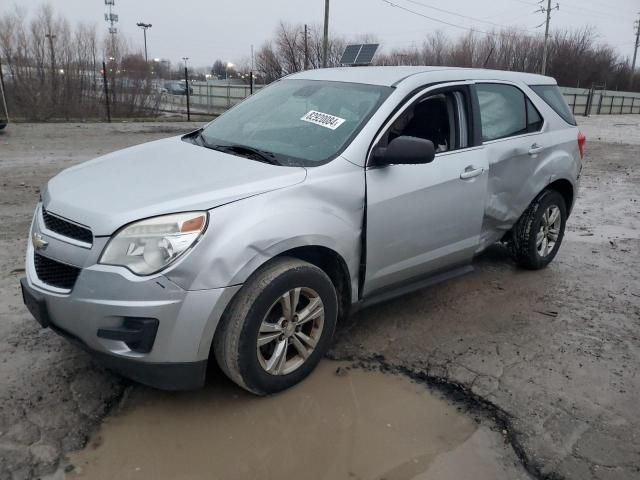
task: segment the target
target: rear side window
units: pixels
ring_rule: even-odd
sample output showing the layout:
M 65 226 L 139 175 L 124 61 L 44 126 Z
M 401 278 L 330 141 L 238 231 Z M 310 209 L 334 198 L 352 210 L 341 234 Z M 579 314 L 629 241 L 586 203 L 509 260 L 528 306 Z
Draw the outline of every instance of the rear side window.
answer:
M 499 139 L 522 134 L 527 132 L 527 118 L 524 93 L 514 86 L 503 84 L 477 84 L 476 89 L 480 107 L 483 140 L 487 141 Z
M 572 125 L 577 125 L 575 118 L 557 85 L 531 85 L 530 88 L 537 94 L 562 118 L 568 123 Z
M 505 84 L 477 84 L 476 89 L 480 106 L 483 141 L 489 141 L 523 134 L 536 132 L 541 130 L 544 122 L 543 118 L 531 101 L 520 89 L 514 86 Z

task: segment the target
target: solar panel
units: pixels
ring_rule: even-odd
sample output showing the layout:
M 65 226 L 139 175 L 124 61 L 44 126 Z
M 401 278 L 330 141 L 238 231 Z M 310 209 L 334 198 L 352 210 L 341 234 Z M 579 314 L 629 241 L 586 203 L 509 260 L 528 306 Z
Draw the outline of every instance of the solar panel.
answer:
M 367 65 L 371 64 L 374 56 L 380 44 L 353 44 L 346 47 L 339 64 L 346 65 Z
M 356 65 L 367 65 L 371 64 L 374 56 L 380 44 L 363 44 L 361 48 L 354 63 Z
M 358 55 L 362 46 L 363 45 L 348 45 L 345 49 L 339 64 L 346 65 L 351 65 L 355 63 Z

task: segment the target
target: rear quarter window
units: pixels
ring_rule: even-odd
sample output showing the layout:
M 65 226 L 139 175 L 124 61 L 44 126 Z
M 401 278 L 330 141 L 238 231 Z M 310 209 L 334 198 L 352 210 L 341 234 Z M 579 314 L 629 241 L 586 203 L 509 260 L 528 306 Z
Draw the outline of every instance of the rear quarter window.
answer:
M 530 88 L 556 112 L 563 120 L 572 125 L 577 125 L 575 118 L 557 85 L 531 85 Z

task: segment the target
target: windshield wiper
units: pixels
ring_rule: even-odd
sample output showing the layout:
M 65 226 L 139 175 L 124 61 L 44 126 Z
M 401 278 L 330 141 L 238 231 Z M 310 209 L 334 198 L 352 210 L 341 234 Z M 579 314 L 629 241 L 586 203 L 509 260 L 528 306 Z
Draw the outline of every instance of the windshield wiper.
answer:
M 265 163 L 276 165 L 282 165 L 275 157 L 275 154 L 267 151 L 261 150 L 248 146 L 236 144 L 232 144 L 230 145 L 205 145 L 210 148 L 224 152 L 231 152 L 243 156 L 256 159 Z
M 204 129 L 202 128 L 197 130 L 189 135 L 193 142 L 207 148 L 223 152 L 228 152 L 248 158 L 275 165 L 282 165 L 276 158 L 274 153 L 254 148 L 249 146 L 237 144 L 227 144 L 213 145 L 208 142 L 202 133 Z

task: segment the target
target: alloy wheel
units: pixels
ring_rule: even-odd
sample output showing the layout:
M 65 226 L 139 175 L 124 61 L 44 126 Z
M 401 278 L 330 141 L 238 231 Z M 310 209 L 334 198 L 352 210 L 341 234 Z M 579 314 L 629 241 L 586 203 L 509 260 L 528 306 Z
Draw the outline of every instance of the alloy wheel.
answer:
M 557 242 L 562 221 L 560 209 L 555 205 L 550 205 L 543 215 L 539 230 L 536 236 L 536 248 L 538 253 L 541 258 L 544 258 L 552 252 Z
M 273 375 L 286 375 L 294 371 L 304 364 L 315 349 L 321 337 L 324 325 L 324 306 L 319 294 L 312 289 L 304 287 L 299 287 L 288 291 L 277 300 L 273 304 L 261 323 L 257 341 L 257 351 L 259 363 L 266 372 Z

